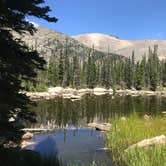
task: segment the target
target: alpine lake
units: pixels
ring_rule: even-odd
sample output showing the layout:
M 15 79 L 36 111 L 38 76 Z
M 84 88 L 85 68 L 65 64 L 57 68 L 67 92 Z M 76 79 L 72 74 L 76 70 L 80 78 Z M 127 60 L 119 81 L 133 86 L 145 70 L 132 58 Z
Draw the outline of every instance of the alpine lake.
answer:
M 91 95 L 85 95 L 80 100 L 72 101 L 69 99 L 56 98 L 53 100 L 44 100 L 36 101 L 36 106 L 30 107 L 29 109 L 37 114 L 37 124 L 27 124 L 27 127 L 35 128 L 44 127 L 53 127 L 58 128 L 53 131 L 44 133 L 39 133 L 35 135 L 32 139 L 32 141 L 37 143 L 34 145 L 28 146 L 27 149 L 32 150 L 39 153 L 44 158 L 51 156 L 57 158 L 61 161 L 62 165 L 76 165 L 87 166 L 91 165 L 104 166 L 114 166 L 113 162 L 111 158 L 111 153 L 104 150 L 106 142 L 105 133 L 103 132 L 88 128 L 87 124 L 92 122 L 101 123 L 111 123 L 112 120 L 118 117 L 126 117 L 135 112 L 141 115 L 153 115 L 160 114 L 165 111 L 166 107 L 166 101 L 165 97 L 155 96 L 136 96 L 138 97 L 114 95 L 116 96 L 108 95 L 97 96 Z

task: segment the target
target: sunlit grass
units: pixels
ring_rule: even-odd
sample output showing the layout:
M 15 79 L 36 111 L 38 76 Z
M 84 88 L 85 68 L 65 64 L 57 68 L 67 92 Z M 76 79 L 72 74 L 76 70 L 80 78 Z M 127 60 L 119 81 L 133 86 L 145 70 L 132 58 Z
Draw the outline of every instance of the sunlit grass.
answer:
M 125 152 L 125 151 L 129 146 L 134 144 L 144 139 L 150 138 L 161 135 L 166 134 L 166 118 L 161 116 L 153 117 L 146 119 L 135 114 L 133 114 L 124 121 L 125 120 L 118 119 L 113 122 L 113 127 L 111 131 L 107 133 L 107 145 L 110 149 L 112 153 L 114 161 L 115 161 L 117 165 L 119 163 L 123 165 L 124 164 L 128 166 L 162 166 L 166 165 L 166 153 L 166 146 L 155 147 L 151 147 L 145 150 L 145 149 L 138 148 Z

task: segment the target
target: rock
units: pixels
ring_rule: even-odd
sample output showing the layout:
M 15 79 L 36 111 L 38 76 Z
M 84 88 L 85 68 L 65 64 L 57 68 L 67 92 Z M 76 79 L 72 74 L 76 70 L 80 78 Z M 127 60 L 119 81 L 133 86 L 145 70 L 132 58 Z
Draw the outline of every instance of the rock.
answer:
M 61 87 L 51 87 L 53 88 L 48 88 L 48 93 L 58 93 L 58 94 L 63 92 L 63 88 Z
M 151 116 L 150 116 L 146 114 L 144 116 L 145 121 L 146 120 L 152 119 Z
M 94 95 L 98 96 L 105 95 L 107 93 L 105 92 L 94 92 Z
M 126 121 L 127 120 L 126 117 L 121 117 L 122 122 L 123 121 Z
M 125 90 L 119 89 L 121 90 L 116 90 L 116 94 L 117 93 L 120 95 L 125 94 L 127 92 Z
M 154 137 L 150 139 L 145 139 L 135 144 L 130 146 L 130 147 L 125 150 L 126 151 L 136 148 L 143 148 L 155 145 L 161 145 L 166 143 L 166 139 L 165 135 L 161 135 L 161 136 Z
M 65 99 L 70 99 L 72 94 L 64 94 L 61 96 Z
M 156 92 L 152 91 L 142 91 L 142 94 L 148 96 L 152 96 L 156 95 Z
M 134 97 L 141 96 L 152 96 L 156 95 L 161 96 L 165 96 L 166 98 L 166 92 L 164 91 L 155 91 L 157 92 L 141 90 L 139 91 L 133 89 L 131 90 L 128 89 L 124 90 L 122 89 L 114 91 L 114 90 L 110 88 L 111 89 L 99 88 L 99 87 L 92 89 L 87 89 L 89 88 L 83 89 L 78 89 L 67 88 L 65 89 L 61 87 L 51 87 L 53 88 L 48 88 L 48 92 L 27 92 L 26 95 L 31 98 L 29 99 L 35 100 L 39 100 L 44 99 L 48 100 L 53 99 L 57 97 L 70 98 L 69 96 L 75 95 L 82 96 L 88 94 L 93 94 L 98 96 L 107 94 L 107 93 L 111 95 L 115 92 L 121 96 L 125 95 L 129 95 Z
M 27 140 L 27 139 L 31 139 L 34 135 L 33 133 L 27 132 L 22 136 L 22 139 Z
M 96 130 L 105 131 L 110 131 L 112 127 L 112 124 L 108 123 L 104 123 L 100 124 L 96 123 L 90 123 L 89 122 L 88 127 L 95 128 Z
M 9 117 L 9 122 L 14 122 L 15 120 L 15 118 L 11 117 L 10 119 Z
M 78 99 L 76 100 L 81 99 L 81 95 L 73 95 L 72 94 L 71 99 Z
M 114 90 L 110 88 L 108 91 L 110 92 L 108 93 L 113 93 L 114 91 Z
M 92 91 L 97 92 L 102 92 L 100 93 L 105 92 L 109 91 L 104 88 L 94 88 L 94 90 Z
M 69 88 L 67 88 L 63 90 L 63 93 L 68 94 L 76 94 L 77 92 L 77 90 L 75 89 Z
M 166 111 L 163 111 L 162 114 L 166 114 Z
M 79 89 L 78 92 L 80 94 L 88 94 L 92 93 L 92 89 L 86 89 L 88 88 L 84 89 Z
M 109 91 L 104 88 L 94 88 L 93 93 L 94 91 L 94 95 L 100 96 L 101 95 L 106 95 L 104 94 L 109 93 L 107 92 Z
M 115 99 L 115 96 L 110 97 L 113 99 Z
M 36 143 L 31 141 L 24 141 L 26 140 L 22 141 L 21 145 L 20 145 L 22 149 L 28 147 L 26 146 L 34 145 Z
M 140 94 L 131 94 L 132 97 L 136 97 L 140 96 Z

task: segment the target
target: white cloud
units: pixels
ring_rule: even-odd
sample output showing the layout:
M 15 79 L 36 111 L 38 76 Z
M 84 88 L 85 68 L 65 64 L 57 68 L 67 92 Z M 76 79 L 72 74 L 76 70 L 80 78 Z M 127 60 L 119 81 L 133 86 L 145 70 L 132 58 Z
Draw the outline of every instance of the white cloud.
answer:
M 39 24 L 36 23 L 32 21 L 28 21 L 31 23 L 37 28 L 39 27 Z
M 31 21 L 28 19 L 25 20 L 33 24 L 35 28 L 38 28 L 39 26 L 39 24 L 35 23 L 37 22 Z

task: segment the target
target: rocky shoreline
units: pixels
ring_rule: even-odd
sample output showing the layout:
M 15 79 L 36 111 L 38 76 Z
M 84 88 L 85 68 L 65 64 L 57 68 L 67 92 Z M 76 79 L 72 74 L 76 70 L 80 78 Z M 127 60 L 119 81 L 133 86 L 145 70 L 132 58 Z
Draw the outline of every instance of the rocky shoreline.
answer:
M 26 95 L 31 98 L 29 99 L 36 100 L 42 100 L 40 99 L 48 100 L 55 99 L 53 98 L 60 97 L 66 99 L 70 99 L 73 101 L 82 99 L 81 98 L 81 97 L 87 94 L 94 95 L 98 96 L 107 94 L 111 95 L 116 94 L 122 96 L 126 95 L 135 97 L 140 96 L 161 96 L 166 97 L 166 91 L 157 91 L 139 90 L 141 91 L 135 90 L 127 90 L 129 89 L 123 90 L 118 90 L 114 91 L 113 89 L 97 88 L 91 89 L 75 89 L 69 88 L 55 87 L 53 88 L 49 88 L 47 92 L 27 92 Z

